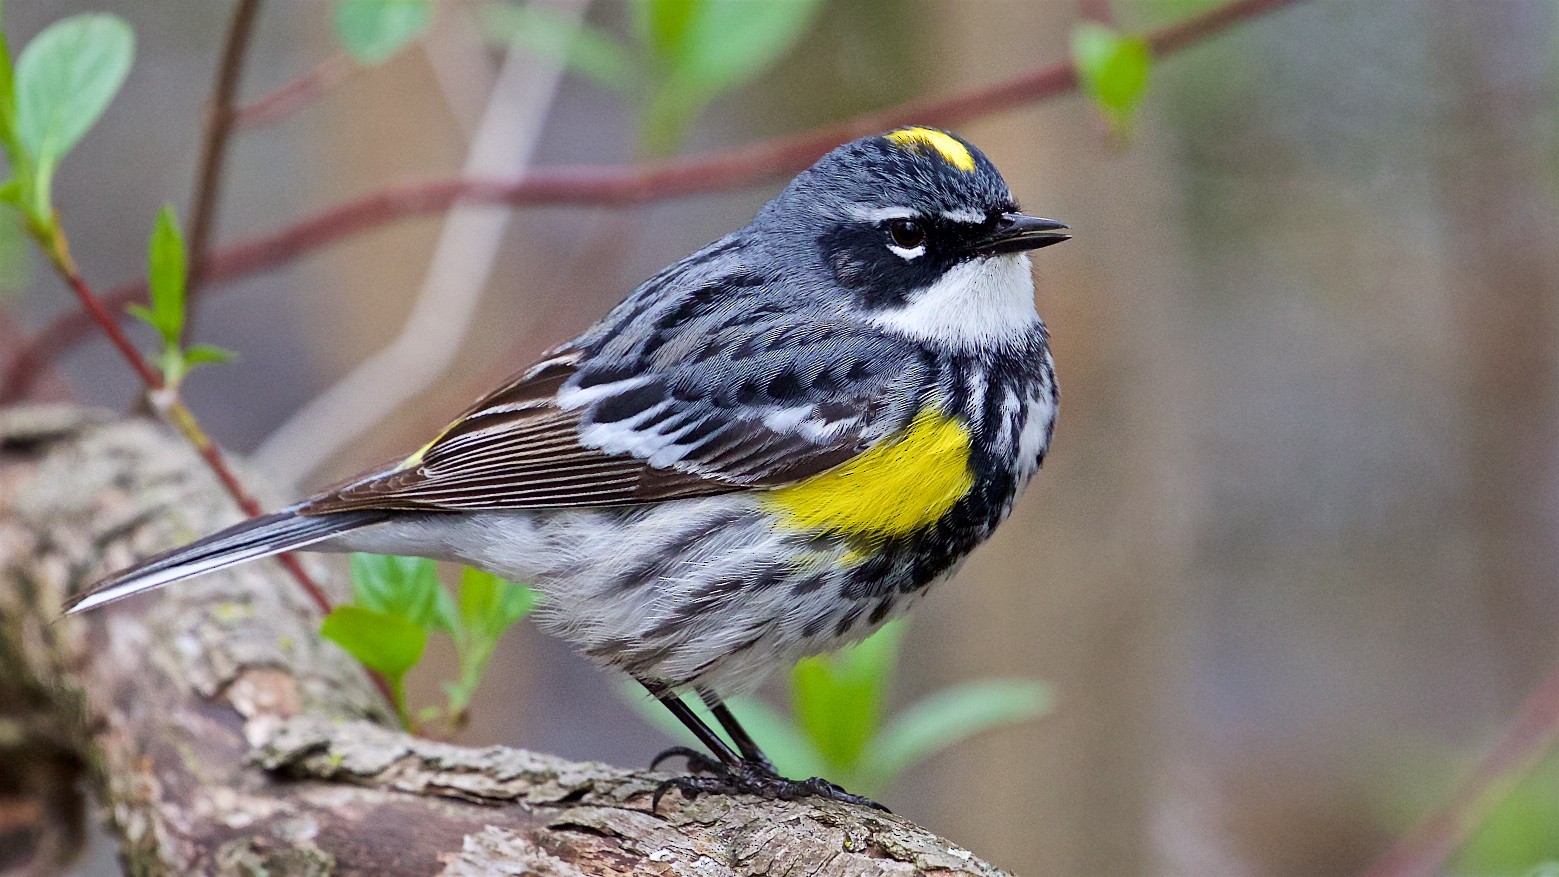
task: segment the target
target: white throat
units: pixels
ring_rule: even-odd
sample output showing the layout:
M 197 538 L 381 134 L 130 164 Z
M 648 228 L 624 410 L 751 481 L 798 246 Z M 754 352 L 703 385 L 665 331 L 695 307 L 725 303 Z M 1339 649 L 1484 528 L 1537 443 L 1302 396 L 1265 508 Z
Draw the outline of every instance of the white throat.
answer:
M 900 308 L 876 314 L 870 319 L 881 327 L 923 340 L 971 348 L 997 343 L 1030 332 L 1040 321 L 1033 302 L 1034 289 L 1030 261 L 1026 254 L 1019 253 L 972 259 L 956 265 L 930 286 L 912 293 L 909 303 Z

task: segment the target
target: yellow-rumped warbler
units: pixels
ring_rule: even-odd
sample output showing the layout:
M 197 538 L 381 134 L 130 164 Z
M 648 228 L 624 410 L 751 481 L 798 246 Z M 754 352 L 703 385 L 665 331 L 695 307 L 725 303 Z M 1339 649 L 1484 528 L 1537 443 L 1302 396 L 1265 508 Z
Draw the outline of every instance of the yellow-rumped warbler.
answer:
M 1063 223 L 1021 214 L 999 172 L 977 148 L 939 129 L 912 127 L 843 144 L 798 176 L 748 225 L 659 272 L 591 328 L 473 405 L 423 448 L 400 462 L 270 515 L 242 523 L 102 581 L 74 599 L 76 612 L 177 580 L 292 549 L 379 552 L 453 560 L 534 585 L 544 597 L 540 623 L 599 663 L 629 673 L 686 724 L 717 760 L 680 749 L 700 775 L 678 778 L 662 788 L 784 797 L 812 794 L 869 804 L 822 780 L 783 780 L 719 701 L 750 687 L 775 668 L 859 639 L 906 610 L 993 531 L 1042 462 L 1058 407 L 1046 329 L 1035 310 L 1028 251 L 1066 240 Z M 731 737 L 733 750 L 679 698 L 696 691 Z

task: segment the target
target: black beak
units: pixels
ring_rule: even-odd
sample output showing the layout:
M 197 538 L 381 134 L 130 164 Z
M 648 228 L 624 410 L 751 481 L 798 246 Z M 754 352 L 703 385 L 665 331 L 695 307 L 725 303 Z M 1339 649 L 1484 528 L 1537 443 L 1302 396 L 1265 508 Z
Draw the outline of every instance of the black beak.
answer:
M 970 251 L 978 255 L 993 255 L 1019 252 L 1046 247 L 1068 240 L 1072 236 L 1059 232 L 1070 227 L 1065 224 L 1055 220 L 1015 213 L 1004 213 L 987 235 L 970 244 Z

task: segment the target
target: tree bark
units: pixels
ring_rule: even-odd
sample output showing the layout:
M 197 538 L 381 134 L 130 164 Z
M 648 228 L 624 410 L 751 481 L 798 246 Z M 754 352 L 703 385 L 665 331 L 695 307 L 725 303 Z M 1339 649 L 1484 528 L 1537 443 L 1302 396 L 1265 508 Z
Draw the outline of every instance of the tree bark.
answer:
M 72 791 L 84 777 L 118 838 L 125 870 L 138 874 L 814 874 L 864 875 L 917 873 L 999 875 L 1003 872 L 900 818 L 828 802 L 769 802 L 746 798 L 666 796 L 657 815 L 649 811 L 649 795 L 663 776 L 500 747 L 474 749 L 414 738 L 395 730 L 360 668 L 319 637 L 312 607 L 274 563 L 256 563 L 80 618 L 57 618 L 62 597 L 107 571 L 231 521 L 231 506 L 189 449 L 156 424 L 66 408 L 0 409 L 0 871 L 51 874 L 80 844 L 83 800 Z

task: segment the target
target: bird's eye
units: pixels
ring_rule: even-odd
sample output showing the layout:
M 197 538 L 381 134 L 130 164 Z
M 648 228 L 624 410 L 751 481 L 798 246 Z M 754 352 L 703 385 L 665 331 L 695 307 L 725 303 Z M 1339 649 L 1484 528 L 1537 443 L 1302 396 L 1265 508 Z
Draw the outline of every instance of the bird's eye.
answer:
M 902 249 L 911 250 L 921 247 L 926 242 L 926 232 L 920 224 L 913 219 L 893 219 L 888 226 L 889 233 L 894 245 Z

